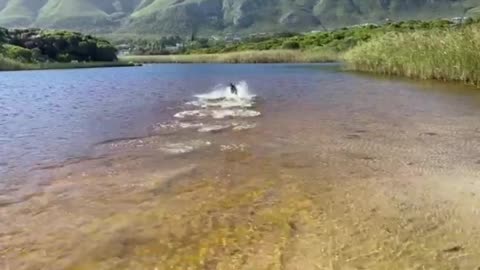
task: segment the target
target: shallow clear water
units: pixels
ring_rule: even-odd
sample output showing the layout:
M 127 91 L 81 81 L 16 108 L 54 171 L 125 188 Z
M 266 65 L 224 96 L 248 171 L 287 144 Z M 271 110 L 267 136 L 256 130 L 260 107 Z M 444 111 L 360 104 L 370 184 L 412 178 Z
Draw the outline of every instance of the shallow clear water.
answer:
M 480 201 L 480 90 L 460 85 L 410 81 L 342 72 L 337 65 L 148 65 L 143 67 L 57 71 L 5 72 L 0 74 L 0 219 L 0 259 L 12 269 L 36 269 L 53 265 L 58 269 L 168 269 L 175 267 L 198 269 L 382 269 L 390 268 L 471 269 L 480 265 L 478 221 Z M 225 85 L 232 81 L 239 84 L 240 98 L 231 95 Z
M 276 66 L 265 66 L 179 65 L 169 66 L 149 66 L 139 69 L 105 69 L 78 71 L 44 71 L 22 72 L 4 72 L 0 78 L 1 139 L 2 143 L 1 162 L 3 172 L 23 171 L 45 162 L 56 162 L 73 157 L 88 155 L 92 145 L 105 140 L 148 135 L 152 124 L 170 119 L 172 112 L 185 101 L 192 99 L 193 95 L 208 92 L 217 84 L 248 79 L 248 83 L 265 99 L 280 100 L 309 92 L 309 89 L 297 89 L 295 93 L 290 93 L 289 87 L 302 87 L 298 84 L 305 79 L 305 86 L 319 81 L 322 75 L 315 71 L 299 70 Z M 284 84 L 291 79 L 288 86 Z M 287 73 L 289 79 L 284 78 Z

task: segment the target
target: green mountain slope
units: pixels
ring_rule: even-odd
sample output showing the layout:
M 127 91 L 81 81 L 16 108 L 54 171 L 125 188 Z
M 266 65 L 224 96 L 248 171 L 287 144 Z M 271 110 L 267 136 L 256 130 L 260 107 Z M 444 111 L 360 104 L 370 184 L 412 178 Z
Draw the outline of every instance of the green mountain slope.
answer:
M 190 35 L 194 33 L 283 31 L 283 30 L 306 31 L 323 27 L 329 27 L 381 21 L 387 18 L 392 19 L 453 17 L 462 16 L 467 12 L 471 14 L 479 14 L 480 0 L 0 0 L 0 26 L 37 26 L 53 28 L 63 28 L 89 31 L 172 34 Z
M 0 12 L 0 25 L 27 26 L 33 23 L 36 19 L 38 12 L 47 1 L 48 0 L 4 0 L 0 5 L 3 5 L 4 7 Z
M 96 6 L 90 1 L 66 0 L 49 0 L 45 6 L 41 9 L 37 18 L 36 23 L 42 26 L 51 27 L 63 27 L 72 28 L 78 25 L 94 23 L 101 25 L 105 25 L 108 21 L 108 14 Z

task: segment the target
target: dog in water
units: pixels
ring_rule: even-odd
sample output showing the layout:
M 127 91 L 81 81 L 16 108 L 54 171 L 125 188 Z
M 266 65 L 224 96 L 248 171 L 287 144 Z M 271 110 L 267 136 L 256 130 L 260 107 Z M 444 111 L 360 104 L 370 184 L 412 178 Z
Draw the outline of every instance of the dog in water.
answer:
M 231 93 L 235 95 L 238 95 L 238 90 L 236 86 L 232 83 L 229 84 L 231 85 L 229 85 Z

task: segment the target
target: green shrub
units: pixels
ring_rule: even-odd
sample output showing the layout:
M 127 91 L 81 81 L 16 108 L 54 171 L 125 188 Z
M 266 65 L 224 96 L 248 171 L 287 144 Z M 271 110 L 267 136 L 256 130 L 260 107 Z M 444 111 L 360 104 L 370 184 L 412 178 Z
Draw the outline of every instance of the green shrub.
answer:
M 33 54 L 31 50 L 18 46 L 7 44 L 5 46 L 4 44 L 3 54 L 5 57 L 19 61 L 26 62 L 31 62 Z
M 64 53 L 58 55 L 56 60 L 59 62 L 61 62 L 65 63 L 70 62 L 72 61 L 72 57 L 68 54 Z
M 31 50 L 32 52 L 32 57 L 34 61 L 40 61 L 44 60 L 44 55 L 43 57 L 42 52 L 39 48 L 35 48 Z
M 7 36 L 8 42 L 14 45 L 32 50 L 32 56 L 27 55 L 25 50 L 19 57 L 18 49 L 6 57 L 11 57 L 15 56 L 15 59 L 19 58 L 38 61 L 48 61 L 70 62 L 71 60 L 86 61 L 112 61 L 116 60 L 116 49 L 108 41 L 91 36 L 82 34 L 77 32 L 50 30 L 29 29 L 17 29 L 6 32 Z M 0 39 L 1 37 L 2 28 L 0 28 Z
M 117 49 L 114 47 L 109 43 L 105 41 L 101 41 L 96 44 L 96 52 L 93 60 L 98 61 L 113 61 L 117 60 Z
M 8 34 L 8 30 L 4 28 L 0 27 L 0 43 L 6 42 L 7 40 Z
M 78 43 L 78 46 L 72 46 L 70 49 L 70 53 L 76 56 L 79 60 L 83 61 L 92 60 L 92 59 L 96 52 L 96 45 L 93 41 L 87 40 L 86 41 L 82 41 Z
M 288 41 L 286 41 L 282 44 L 282 48 L 285 49 L 294 49 L 292 50 L 300 49 L 300 44 L 296 41 L 286 40 Z

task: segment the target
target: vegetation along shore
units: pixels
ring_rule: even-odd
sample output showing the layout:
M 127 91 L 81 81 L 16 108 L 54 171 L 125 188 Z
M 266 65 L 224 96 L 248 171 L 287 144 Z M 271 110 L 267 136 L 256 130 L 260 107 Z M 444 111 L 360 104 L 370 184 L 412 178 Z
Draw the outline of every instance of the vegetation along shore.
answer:
M 473 19 L 468 19 L 460 23 L 447 20 L 389 22 L 382 25 L 368 24 L 342 28 L 329 31 L 312 32 L 300 34 L 287 32 L 249 36 L 237 41 L 231 41 L 197 37 L 190 37 L 188 41 L 178 36 L 156 38 L 149 36 L 148 38 L 107 36 L 100 38 L 75 32 L 34 29 L 24 29 L 10 30 L 0 27 L 0 70 L 52 69 L 69 68 L 127 66 L 136 63 L 309 63 L 341 61 L 350 70 L 373 72 L 391 75 L 398 75 L 422 79 L 435 79 L 447 81 L 458 81 L 469 84 L 480 85 L 480 40 L 480 22 Z M 116 58 L 119 51 L 122 56 Z
M 318 50 L 302 51 L 282 49 L 281 50 L 247 51 L 243 51 L 223 53 L 218 53 L 208 54 L 204 53 L 200 54 L 163 55 L 135 55 L 125 56 L 121 58 L 123 61 L 130 62 L 153 63 L 291 63 L 302 62 L 306 63 L 325 62 L 333 62 L 338 60 L 337 52 L 326 50 Z
M 446 81 L 457 81 L 480 86 L 480 28 L 477 24 L 460 29 L 453 29 L 425 31 L 416 31 L 405 33 L 390 33 L 379 37 L 353 48 L 346 53 L 344 58 L 349 68 L 356 70 L 381 73 L 391 75 L 398 75 L 423 79 L 436 79 Z
M 75 32 L 34 29 L 19 29 L 9 30 L 4 28 L 0 28 L 0 70 L 18 70 L 41 69 L 55 69 L 76 68 L 99 67 L 126 66 L 131 64 L 117 60 L 117 50 L 111 43 L 106 40 Z
M 420 21 L 416 20 L 375 25 L 371 24 L 338 29 L 337 30 L 303 34 L 283 33 L 266 36 L 253 36 L 239 42 L 229 43 L 200 39 L 191 42 L 173 54 L 165 50 L 165 46 L 154 41 L 143 40 L 131 41 L 130 46 L 132 54 L 121 57 L 122 60 L 146 63 L 254 63 L 305 62 L 303 63 L 342 61 L 349 70 L 364 71 L 426 79 L 436 79 L 448 81 L 459 81 L 480 86 L 480 23 L 472 19 L 468 19 L 461 24 L 446 20 Z M 177 43 L 179 39 L 171 39 Z

